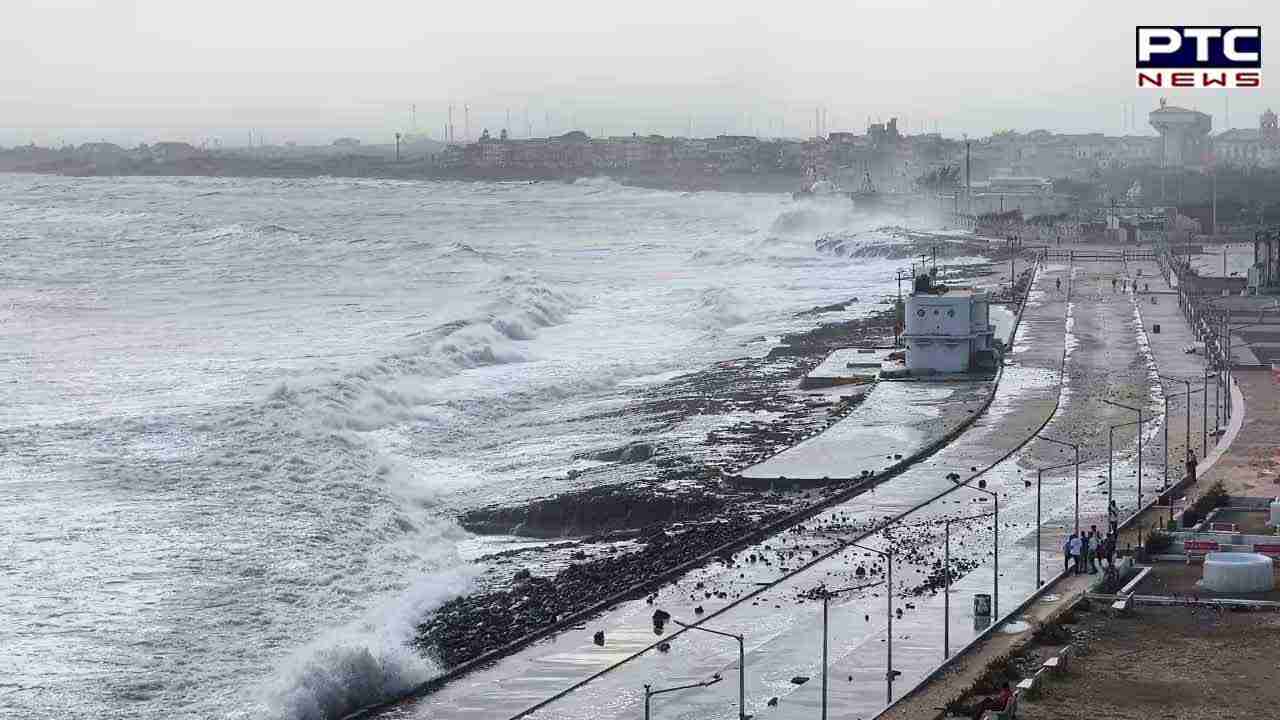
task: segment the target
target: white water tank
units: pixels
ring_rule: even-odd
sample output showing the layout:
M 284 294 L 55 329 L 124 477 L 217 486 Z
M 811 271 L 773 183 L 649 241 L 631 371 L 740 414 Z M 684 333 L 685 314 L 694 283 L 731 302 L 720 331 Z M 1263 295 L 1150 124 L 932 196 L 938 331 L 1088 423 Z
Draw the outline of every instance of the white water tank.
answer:
M 1280 498 L 1277 498 L 1270 503 L 1270 518 L 1269 525 L 1274 526 L 1280 526 Z
M 1211 552 L 1205 556 L 1203 575 L 1200 585 L 1204 589 L 1217 592 L 1247 593 L 1266 592 L 1274 589 L 1274 573 L 1273 562 L 1269 556 L 1255 553 L 1231 552 Z

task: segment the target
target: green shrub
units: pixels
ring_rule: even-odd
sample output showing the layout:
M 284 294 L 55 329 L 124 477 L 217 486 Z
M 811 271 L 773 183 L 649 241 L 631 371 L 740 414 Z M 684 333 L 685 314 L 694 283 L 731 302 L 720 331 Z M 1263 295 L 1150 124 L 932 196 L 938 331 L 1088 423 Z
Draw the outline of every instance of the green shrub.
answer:
M 973 695 L 988 695 L 998 692 L 1003 682 L 1016 683 L 1021 679 L 1014 664 L 1015 655 L 1010 653 L 995 660 L 987 667 L 981 676 L 975 681 L 968 694 Z
M 1062 624 L 1058 622 L 1041 623 L 1034 631 L 1032 637 L 1034 642 L 1039 645 L 1056 646 L 1065 645 L 1071 642 L 1072 636 L 1069 630 Z
M 1172 537 L 1166 532 L 1158 530 L 1153 530 L 1146 538 L 1144 542 L 1144 548 L 1148 555 L 1161 554 L 1168 550 L 1172 542 Z
M 1190 527 L 1202 521 L 1212 510 L 1226 505 L 1229 497 L 1221 482 L 1214 483 L 1201 494 L 1183 514 L 1183 527 Z

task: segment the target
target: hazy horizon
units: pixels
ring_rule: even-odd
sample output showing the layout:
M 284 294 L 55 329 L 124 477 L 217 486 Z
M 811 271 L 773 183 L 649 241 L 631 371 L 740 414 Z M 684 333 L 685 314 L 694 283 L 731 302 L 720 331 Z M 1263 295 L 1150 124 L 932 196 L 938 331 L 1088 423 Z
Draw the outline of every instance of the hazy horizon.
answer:
M 863 131 L 868 123 L 896 116 L 904 132 L 981 136 L 1003 129 L 1155 135 L 1144 118 L 1162 97 L 1212 114 L 1215 133 L 1225 126 L 1228 91 L 1139 91 L 1132 86 L 1135 24 L 1268 24 L 1280 9 L 1237 2 L 1212 8 L 1183 2 L 1106 3 L 988 2 L 952 3 L 884 0 L 790 9 L 773 4 L 680 4 L 663 0 L 636 13 L 632 8 L 592 6 L 588 13 L 575 4 L 432 7 L 387 0 L 328 6 L 282 0 L 226 0 L 214 9 L 184 0 L 19 0 L 0 33 L 0 60 L 9 70 L 0 81 L 0 145 L 77 143 L 102 140 L 128 145 L 165 139 L 246 146 L 250 131 L 270 143 L 323 144 L 346 134 L 368 142 L 391 142 L 395 131 L 419 132 L 440 140 L 451 103 L 457 139 L 465 134 L 464 106 L 471 106 L 470 138 L 509 125 L 514 137 L 580 129 L 594 135 L 645 133 L 711 135 L 725 133 L 799 137 L 813 135 L 815 108 L 825 108 L 825 131 Z M 1256 127 L 1258 114 L 1275 104 L 1266 88 L 1229 91 L 1231 127 Z

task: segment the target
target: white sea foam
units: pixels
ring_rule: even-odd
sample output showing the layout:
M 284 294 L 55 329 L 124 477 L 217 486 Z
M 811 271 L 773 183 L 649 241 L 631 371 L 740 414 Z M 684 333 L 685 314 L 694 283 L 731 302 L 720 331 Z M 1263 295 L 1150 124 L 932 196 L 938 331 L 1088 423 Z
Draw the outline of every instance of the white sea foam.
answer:
M 798 220 L 776 220 L 795 207 L 787 197 L 635 190 L 605 179 L 519 186 L 332 179 L 48 179 L 36 188 L 17 176 L 0 178 L 0 192 L 14 208 L 0 214 L 10 246 L 7 269 L 35 289 L 0 289 L 4 337 L 17 349 L 0 373 L 7 395 L 0 412 L 0 464 L 21 475 L 0 515 L 18 571 L 0 605 L 19 630 L 0 649 L 0 665 L 19 667 L 14 682 L 47 689 L 23 693 L 11 717 L 34 718 L 55 698 L 69 715 L 168 718 L 177 706 L 198 717 L 331 717 L 420 683 L 439 670 L 407 646 L 415 621 L 466 587 L 470 573 L 456 551 L 465 536 L 451 519 L 461 506 L 557 491 L 576 452 L 632 435 L 633 421 L 613 413 L 654 381 L 744 353 L 746 339 L 811 326 L 796 310 L 890 290 L 893 264 L 845 260 L 813 251 L 815 233 L 839 228 L 843 211 L 803 210 Z M 119 639 L 109 663 L 66 639 L 92 635 Z M 68 616 L 50 598 L 75 597 L 82 611 Z
M 282 662 L 274 678 L 262 691 L 261 701 L 270 717 L 286 720 L 322 720 L 343 716 L 361 708 L 399 696 L 436 675 L 440 668 L 410 644 L 416 623 L 437 606 L 468 588 L 473 575 L 458 568 L 447 572 L 420 579 L 405 593 L 381 604 L 355 623 L 328 631 L 319 639 L 294 652 Z

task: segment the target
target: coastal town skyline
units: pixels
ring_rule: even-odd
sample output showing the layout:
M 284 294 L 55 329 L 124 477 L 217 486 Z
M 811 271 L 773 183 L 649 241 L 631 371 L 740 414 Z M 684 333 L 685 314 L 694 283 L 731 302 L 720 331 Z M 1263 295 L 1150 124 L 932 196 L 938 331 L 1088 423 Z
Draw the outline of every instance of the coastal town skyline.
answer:
M 1106 5 L 1091 1 L 1063 7 L 1041 3 L 958 5 L 863 2 L 793 14 L 762 5 L 688 7 L 661 2 L 643 15 L 606 7 L 585 15 L 566 3 L 527 8 L 456 8 L 448 16 L 383 0 L 364 3 L 358 12 L 286 2 L 226 4 L 192 22 L 191 6 L 145 0 L 26 0 L 0 32 L 0 58 L 10 70 L 0 84 L 6 104 L 0 145 L 111 142 L 124 145 L 167 140 L 245 145 L 251 132 L 268 143 L 326 144 L 340 135 L 387 143 L 396 131 L 441 138 L 452 105 L 458 130 L 470 106 L 472 140 L 485 128 L 522 137 L 582 130 L 594 136 L 645 134 L 713 136 L 811 137 L 817 112 L 828 130 L 856 132 L 895 116 L 906 135 L 937 130 L 947 137 L 982 136 L 1005 129 L 1067 133 L 1154 134 L 1141 118 L 1160 98 L 1213 115 L 1214 128 L 1246 127 L 1272 103 L 1267 89 L 1165 93 L 1133 87 L 1133 27 L 1148 22 L 1243 22 L 1266 25 L 1279 11 L 1242 2 L 1208 8 L 1188 3 Z
M 1209 92 L 1146 94 L 1143 98 L 1116 106 L 1113 122 L 1081 127 L 1051 124 L 1023 126 L 995 121 L 988 130 L 970 132 L 947 126 L 945 116 L 918 116 L 890 111 L 869 111 L 861 117 L 833 112 L 829 107 L 798 108 L 790 116 L 744 113 L 727 116 L 687 116 L 664 120 L 595 122 L 589 112 L 534 112 L 525 108 L 496 110 L 463 103 L 445 103 L 442 124 L 430 127 L 425 121 L 441 115 L 413 102 L 389 115 L 406 117 L 404 122 L 375 127 L 318 125 L 306 127 L 245 126 L 225 127 L 0 127 L 0 147 L 31 145 L 46 147 L 102 142 L 128 147 L 159 142 L 184 142 L 197 146 L 235 148 L 287 145 L 319 146 L 352 139 L 368 145 L 393 145 L 398 132 L 403 140 L 464 144 L 479 141 L 486 131 L 495 138 L 505 129 L 512 140 L 547 138 L 578 130 L 593 138 L 655 135 L 674 139 L 737 136 L 796 141 L 837 134 L 864 135 L 872 126 L 895 120 L 903 136 L 939 135 L 947 140 L 980 139 L 1010 132 L 1022 134 L 1046 132 L 1058 135 L 1101 135 L 1107 137 L 1158 137 L 1159 133 L 1148 123 L 1148 116 L 1163 100 L 1210 116 L 1213 136 L 1229 130 L 1257 127 L 1257 118 L 1280 104 L 1280 95 L 1272 101 L 1266 96 L 1242 108 L 1235 97 L 1219 91 L 1216 104 L 1208 101 Z M 450 109 L 455 120 L 450 126 Z

